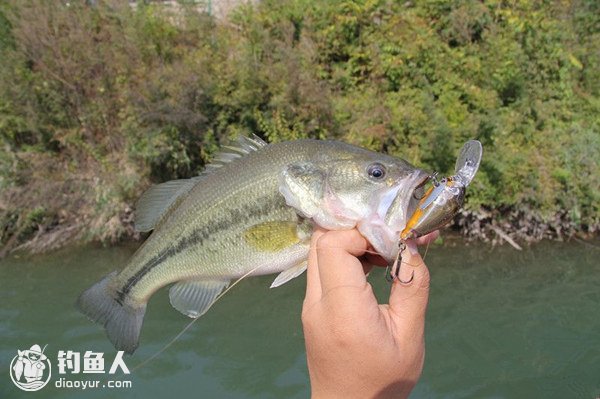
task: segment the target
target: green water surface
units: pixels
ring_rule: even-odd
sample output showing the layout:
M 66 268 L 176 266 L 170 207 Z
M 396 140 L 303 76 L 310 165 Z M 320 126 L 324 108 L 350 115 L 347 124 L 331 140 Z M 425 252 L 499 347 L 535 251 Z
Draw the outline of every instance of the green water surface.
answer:
M 79 293 L 101 277 L 122 266 L 135 249 L 135 244 L 110 249 L 89 247 L 65 250 L 46 256 L 9 257 L 0 261 L 0 398 L 34 397 L 41 398 L 307 398 L 309 392 L 300 316 L 305 280 L 303 276 L 277 289 L 268 289 L 274 275 L 247 279 L 234 288 L 170 347 L 151 362 L 138 369 L 134 367 L 161 349 L 190 321 L 169 306 L 166 289 L 154 295 L 148 305 L 139 350 L 125 361 L 132 371 L 130 375 L 57 374 L 56 363 L 58 350 L 104 352 L 108 369 L 116 353 L 101 329 L 76 311 L 73 305 Z M 484 245 L 466 245 L 459 241 L 429 249 L 426 260 L 432 274 L 431 293 L 426 332 L 427 352 L 423 375 L 411 398 L 597 398 L 600 394 L 600 251 L 595 243 L 542 243 L 519 252 L 508 247 L 494 248 Z M 9 379 L 9 365 L 17 349 L 26 349 L 35 343 L 47 347 L 45 352 L 53 363 L 53 375 L 49 384 L 37 393 L 20 392 Z M 54 387 L 59 377 L 74 380 L 98 380 L 102 383 L 111 378 L 131 380 L 132 388 L 68 389 Z M 384 299 L 389 289 L 381 270 L 369 276 L 378 296 Z

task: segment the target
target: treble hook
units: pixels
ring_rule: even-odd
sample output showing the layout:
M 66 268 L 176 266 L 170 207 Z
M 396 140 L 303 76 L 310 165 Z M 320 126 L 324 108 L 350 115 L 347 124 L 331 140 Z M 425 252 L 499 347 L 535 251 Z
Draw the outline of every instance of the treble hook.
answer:
M 413 270 L 409 279 L 405 281 L 400 278 L 400 270 L 402 263 L 402 254 L 406 249 L 406 245 L 404 241 L 400 239 L 399 244 L 399 250 L 395 260 L 391 267 L 388 265 L 386 269 L 386 281 L 391 282 L 396 278 L 400 283 L 404 284 L 408 284 L 412 282 L 414 278 L 414 270 Z

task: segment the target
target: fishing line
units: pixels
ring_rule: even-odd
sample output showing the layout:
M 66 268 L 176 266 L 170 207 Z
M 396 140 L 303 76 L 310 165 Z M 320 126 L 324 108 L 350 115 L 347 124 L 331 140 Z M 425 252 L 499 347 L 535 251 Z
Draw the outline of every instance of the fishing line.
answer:
M 423 257 L 422 256 L 423 261 L 425 261 L 428 251 L 431 241 L 428 241 L 427 243 Z
M 200 319 L 200 317 L 193 319 L 176 335 L 163 347 L 148 358 L 135 366 L 131 370 L 131 372 L 138 370 L 148 364 L 174 344 L 183 334 L 191 328 L 194 323 Z M 231 284 L 221 293 L 217 296 L 213 302 L 213 304 L 226 294 L 230 290 L 241 281 L 248 276 L 263 266 L 260 265 L 246 273 Z M 348 249 L 347 247 L 343 247 L 322 247 L 319 249 Z M 367 249 L 363 252 L 375 255 L 379 255 L 377 251 Z M 402 263 L 413 267 L 417 266 L 410 263 L 402 259 Z M 353 248 L 357 250 L 362 248 Z
M 137 365 L 131 369 L 132 372 L 139 369 L 149 363 L 166 350 L 180 338 L 196 321 L 200 319 L 201 316 L 191 320 L 179 333 L 175 336 L 162 348 L 151 356 Z M 213 304 L 216 302 L 232 288 L 236 285 L 243 279 L 258 269 L 263 266 L 261 265 L 253 269 L 248 272 L 236 280 L 230 285 L 221 293 L 217 296 L 213 302 Z

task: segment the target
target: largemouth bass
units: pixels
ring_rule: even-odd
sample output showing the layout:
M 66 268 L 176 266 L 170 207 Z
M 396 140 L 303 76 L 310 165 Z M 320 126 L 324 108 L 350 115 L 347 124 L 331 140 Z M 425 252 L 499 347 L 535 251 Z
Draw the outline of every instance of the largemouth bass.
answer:
M 246 275 L 279 274 L 270 286 L 276 288 L 305 271 L 310 239 L 314 223 L 329 230 L 357 228 L 369 241 L 376 251 L 390 261 L 397 254 L 397 236 L 406 225 L 407 215 L 420 199 L 419 188 L 429 175 L 403 160 L 343 143 L 331 141 L 301 140 L 268 145 L 257 137 L 240 139 L 236 145 L 226 147 L 202 175 L 189 179 L 176 180 L 156 185 L 143 194 L 137 205 L 135 227 L 140 231 L 153 231 L 122 271 L 112 273 L 81 294 L 77 303 L 82 312 L 105 327 L 108 336 L 117 349 L 132 353 L 137 347 L 147 301 L 161 287 L 174 283 L 168 292 L 172 306 L 189 317 L 196 318 L 205 313 L 231 281 Z M 393 201 L 394 217 L 386 215 Z

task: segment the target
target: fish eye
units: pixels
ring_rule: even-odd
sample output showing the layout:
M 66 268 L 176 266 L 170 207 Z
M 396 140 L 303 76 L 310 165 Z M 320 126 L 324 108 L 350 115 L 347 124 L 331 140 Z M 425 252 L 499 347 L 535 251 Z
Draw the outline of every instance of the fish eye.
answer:
M 368 167 L 367 172 L 370 177 L 377 179 L 381 179 L 385 177 L 386 171 L 385 167 L 382 164 L 378 163 L 373 163 Z

